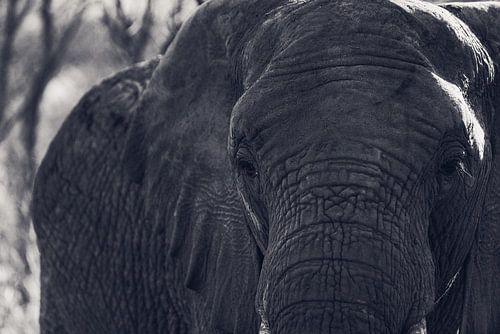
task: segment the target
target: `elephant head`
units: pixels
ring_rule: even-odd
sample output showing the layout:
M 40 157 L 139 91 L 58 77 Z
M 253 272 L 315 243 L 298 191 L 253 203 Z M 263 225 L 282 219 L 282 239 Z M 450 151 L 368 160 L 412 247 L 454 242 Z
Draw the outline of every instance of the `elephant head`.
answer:
M 186 287 L 193 291 L 202 310 L 192 316 L 225 331 L 256 331 L 260 320 L 271 333 L 418 333 L 426 327 L 429 333 L 499 333 L 500 329 L 500 133 L 500 120 L 494 109 L 500 105 L 500 82 L 494 68 L 500 64 L 500 3 L 436 5 L 415 1 L 286 0 L 250 1 L 213 0 L 203 5 L 181 30 L 155 72 L 130 129 L 125 159 L 132 179 L 145 186 L 147 214 L 151 223 L 165 226 L 169 256 L 175 259 Z

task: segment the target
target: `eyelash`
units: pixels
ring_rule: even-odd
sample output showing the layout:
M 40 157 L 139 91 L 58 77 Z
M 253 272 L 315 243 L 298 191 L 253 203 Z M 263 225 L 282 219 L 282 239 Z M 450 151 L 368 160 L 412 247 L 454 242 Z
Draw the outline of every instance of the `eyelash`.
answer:
M 452 159 L 446 162 L 442 165 L 441 164 L 440 170 L 441 174 L 445 175 L 446 176 L 451 176 L 456 173 L 457 173 L 471 177 L 471 175 L 467 170 L 465 162 L 462 159 L 464 158 L 455 158 L 457 159 Z

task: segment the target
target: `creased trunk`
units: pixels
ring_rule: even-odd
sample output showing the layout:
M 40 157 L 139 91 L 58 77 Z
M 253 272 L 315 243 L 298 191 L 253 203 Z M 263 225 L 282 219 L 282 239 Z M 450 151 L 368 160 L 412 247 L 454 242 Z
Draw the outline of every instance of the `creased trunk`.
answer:
M 275 235 L 283 236 L 272 242 L 264 264 L 264 271 L 260 282 L 258 303 L 265 323 L 273 333 L 424 333 L 426 313 L 432 305 L 434 296 L 432 279 L 433 266 L 430 254 L 416 232 L 412 230 L 413 226 L 405 211 L 400 211 L 397 215 L 373 201 L 350 201 L 329 207 L 323 199 L 308 200 L 317 205 L 302 207 L 295 219 L 274 226 L 282 226 L 280 231 L 275 231 Z

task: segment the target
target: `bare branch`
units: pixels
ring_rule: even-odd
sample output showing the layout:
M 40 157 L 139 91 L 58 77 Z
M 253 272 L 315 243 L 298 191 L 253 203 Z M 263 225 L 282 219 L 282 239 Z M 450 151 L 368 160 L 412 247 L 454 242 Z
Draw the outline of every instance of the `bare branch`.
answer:
M 19 21 L 21 25 L 21 23 L 29 12 L 32 7 L 33 3 L 33 0 L 27 0 L 24 2 L 24 6 L 21 9 L 17 17 L 18 23 Z
M 116 16 L 118 20 L 121 24 L 124 29 L 126 29 L 130 28 L 133 24 L 133 20 L 126 15 L 123 10 L 123 6 L 122 5 L 121 0 L 115 0 L 115 4 Z
M 47 85 L 56 73 L 60 67 L 71 42 L 80 27 L 86 6 L 82 6 L 75 14 L 72 19 L 63 29 L 58 39 L 56 41 L 56 32 L 54 28 L 54 17 L 51 11 L 52 0 L 43 0 L 40 13 L 43 24 L 42 38 L 43 42 L 43 56 L 40 69 L 32 80 L 32 84 L 24 101 L 19 112 L 22 119 L 22 125 L 21 138 L 28 155 L 33 161 L 29 166 L 34 171 L 35 167 L 34 154 L 33 154 L 36 142 L 36 129 L 38 125 L 39 115 L 39 106 Z
M 160 54 L 164 54 L 170 45 L 177 34 L 182 24 L 177 18 L 178 14 L 182 11 L 183 0 L 176 0 L 175 6 L 173 6 L 171 11 L 170 11 L 167 23 L 168 32 L 168 36 L 164 41 L 160 48 Z
M 21 120 L 22 116 L 20 112 L 18 112 L 6 119 L 0 126 L 0 143 L 4 141 L 9 135 L 12 130 L 17 123 Z
M 151 31 L 154 21 L 152 10 L 152 0 L 147 0 L 146 7 L 144 10 L 138 29 L 130 30 L 134 22 L 130 17 L 125 14 L 122 7 L 121 0 L 115 0 L 114 13 L 112 16 L 109 11 L 105 9 L 103 14 L 102 21 L 107 28 L 111 39 L 114 43 L 126 56 L 129 62 L 133 63 L 142 60 L 147 43 L 150 38 Z
M 86 11 L 88 3 L 84 3 L 80 8 L 76 10 L 72 20 L 67 24 L 65 28 L 62 32 L 57 45 L 52 52 L 52 57 L 64 58 L 65 55 L 71 42 L 74 38 L 80 27 L 82 22 L 84 12 Z
M 10 74 L 9 69 L 11 62 L 14 43 L 19 26 L 21 25 L 32 6 L 32 0 L 26 0 L 20 11 L 18 13 L 18 8 L 19 2 L 16 0 L 8 0 L 6 9 L 5 26 L 3 40 L 0 50 L 0 124 L 2 124 L 4 119 L 7 105 L 7 98 Z
M 143 14 L 140 27 L 134 37 L 135 41 L 134 50 L 135 48 L 134 61 L 139 61 L 150 37 L 151 30 L 154 22 L 152 11 L 152 0 L 147 0 L 147 4 Z
M 42 22 L 42 41 L 43 47 L 42 45 L 43 54 L 44 58 L 49 58 L 53 49 L 53 45 L 55 36 L 53 17 L 51 10 L 52 0 L 42 0 L 42 4 L 40 8 L 40 15 Z
M 39 61 L 40 67 L 31 81 L 32 83 L 28 91 L 18 112 L 0 124 L 0 143 L 4 141 L 18 122 L 22 120 L 21 140 L 27 152 L 32 156 L 36 142 L 36 128 L 38 124 L 39 112 L 39 106 L 47 85 L 57 72 L 61 65 L 71 42 L 75 36 L 81 24 L 84 13 L 87 7 L 85 2 L 76 12 L 71 20 L 62 30 L 58 39 L 54 24 L 54 16 L 52 12 L 52 0 L 43 0 L 40 9 L 40 15 L 42 22 L 42 30 L 41 34 L 42 44 L 42 59 Z M 34 160 L 30 165 L 34 168 Z

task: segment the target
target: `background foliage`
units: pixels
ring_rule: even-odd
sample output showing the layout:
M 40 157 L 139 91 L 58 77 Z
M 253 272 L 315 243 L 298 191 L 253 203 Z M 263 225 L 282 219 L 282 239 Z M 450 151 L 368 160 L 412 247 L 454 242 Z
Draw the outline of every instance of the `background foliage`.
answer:
M 202 1 L 192 0 L 70 0 L 0 0 L 0 333 L 38 333 L 39 275 L 38 254 L 30 220 L 29 203 L 34 173 L 49 144 L 65 117 L 85 91 L 105 77 L 134 63 L 164 52 L 174 37 L 182 22 Z
M 204 0 L 0 0 L 0 333 L 38 333 L 39 275 L 38 254 L 30 220 L 29 203 L 34 173 L 50 142 L 66 116 L 85 91 L 105 77 L 122 68 L 164 52 L 171 42 L 183 21 Z

